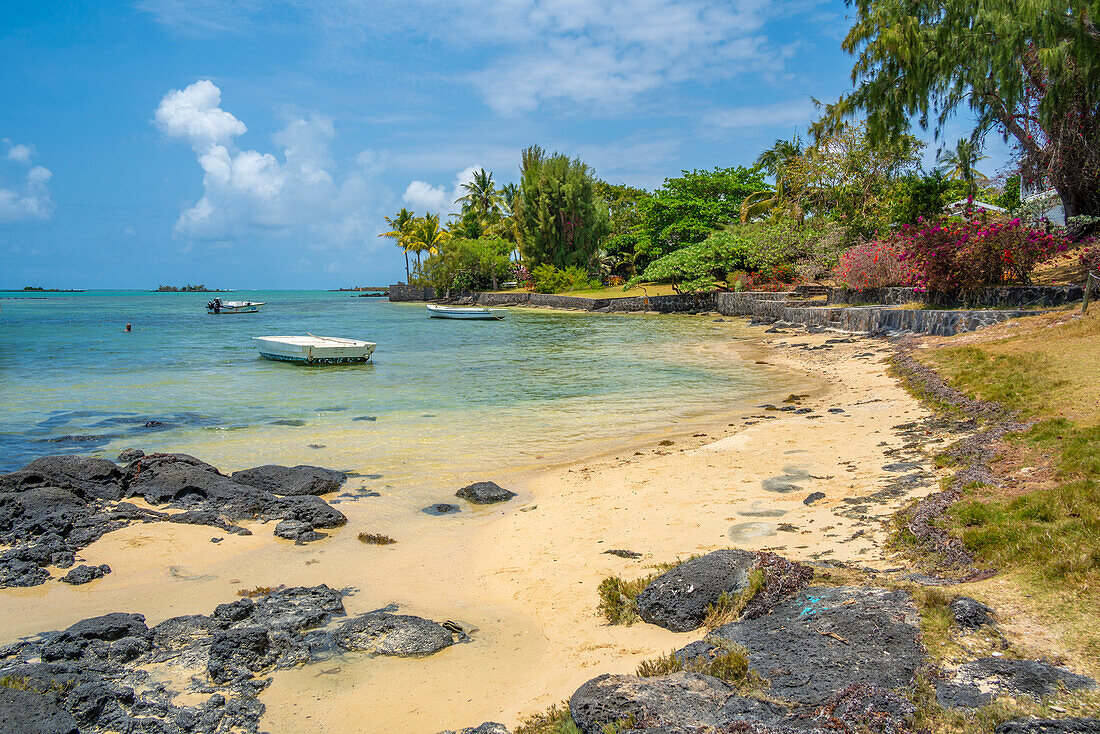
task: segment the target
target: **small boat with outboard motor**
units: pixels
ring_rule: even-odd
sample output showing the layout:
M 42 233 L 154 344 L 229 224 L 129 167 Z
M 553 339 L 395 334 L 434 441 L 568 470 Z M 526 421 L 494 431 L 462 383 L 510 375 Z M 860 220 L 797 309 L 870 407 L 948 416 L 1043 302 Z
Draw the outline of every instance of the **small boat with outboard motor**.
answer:
M 310 334 L 303 336 L 271 336 L 253 337 L 261 356 L 267 359 L 313 365 L 361 363 L 369 362 L 377 344 L 360 340 L 343 338 L 318 336 Z
M 257 313 L 262 306 L 266 305 L 266 302 L 239 301 L 224 301 L 220 298 L 215 298 L 206 305 L 209 314 Z
M 469 306 L 451 306 L 435 304 L 428 304 L 427 309 L 430 317 L 435 318 L 474 320 L 500 320 L 504 318 L 506 313 L 506 309 Z

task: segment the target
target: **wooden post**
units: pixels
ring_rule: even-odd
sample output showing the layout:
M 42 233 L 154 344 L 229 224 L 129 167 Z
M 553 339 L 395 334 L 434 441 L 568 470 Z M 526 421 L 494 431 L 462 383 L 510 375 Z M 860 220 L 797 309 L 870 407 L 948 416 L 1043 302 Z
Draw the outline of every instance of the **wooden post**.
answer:
M 1095 276 L 1090 272 L 1086 272 L 1086 281 L 1084 289 L 1083 297 L 1082 314 L 1086 314 L 1090 301 L 1090 295 L 1094 278 L 1100 280 L 1097 276 Z

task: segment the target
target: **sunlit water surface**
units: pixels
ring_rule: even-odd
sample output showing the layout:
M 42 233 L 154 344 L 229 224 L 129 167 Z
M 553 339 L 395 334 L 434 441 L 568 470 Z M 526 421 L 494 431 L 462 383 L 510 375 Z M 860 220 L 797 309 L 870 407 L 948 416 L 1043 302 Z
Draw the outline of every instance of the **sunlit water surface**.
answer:
M 474 475 L 495 476 L 503 471 L 566 458 L 624 439 L 656 433 L 772 396 L 796 384 L 792 376 L 738 357 L 727 344 L 749 338 L 744 325 L 703 316 L 612 315 L 515 309 L 501 322 L 429 320 L 423 306 L 329 292 L 238 292 L 230 298 L 267 301 L 260 314 L 206 315 L 209 294 L 122 292 L 0 294 L 0 465 L 6 472 L 49 453 L 84 453 L 112 458 L 124 447 L 190 452 L 227 470 L 264 463 L 306 463 L 353 471 L 379 487 L 425 489 Z M 379 344 L 372 365 L 310 367 L 260 359 L 250 336 L 306 333 L 367 339 Z

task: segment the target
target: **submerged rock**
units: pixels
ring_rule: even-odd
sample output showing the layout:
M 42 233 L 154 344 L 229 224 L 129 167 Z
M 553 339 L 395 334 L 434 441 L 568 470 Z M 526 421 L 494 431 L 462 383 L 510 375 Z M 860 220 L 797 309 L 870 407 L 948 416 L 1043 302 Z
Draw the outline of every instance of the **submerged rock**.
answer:
M 422 509 L 422 512 L 432 515 L 452 514 L 460 511 L 459 507 L 455 505 L 446 503 L 437 503 Z
M 492 504 L 506 501 L 516 496 L 514 492 L 503 488 L 491 481 L 473 483 L 456 492 L 456 496 L 475 504 Z
M 676 632 L 683 632 L 695 629 L 703 623 L 709 607 L 718 601 L 722 594 L 736 595 L 741 593 L 748 585 L 751 572 L 756 564 L 756 557 L 750 552 L 726 548 L 683 563 L 653 580 L 637 597 L 636 602 L 639 615 L 643 620 Z

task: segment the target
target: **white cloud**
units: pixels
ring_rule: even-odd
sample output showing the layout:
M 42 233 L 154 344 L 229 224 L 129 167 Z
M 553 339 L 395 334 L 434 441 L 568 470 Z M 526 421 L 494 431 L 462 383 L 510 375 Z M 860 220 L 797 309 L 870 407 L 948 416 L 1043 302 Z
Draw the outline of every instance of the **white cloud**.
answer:
M 420 213 L 443 214 L 455 213 L 461 210 L 461 205 L 456 203 L 457 199 L 464 195 L 463 184 L 471 181 L 475 172 L 479 170 L 482 166 L 469 166 L 456 174 L 452 187 L 449 193 L 445 185 L 433 186 L 427 182 L 416 180 L 409 184 L 402 198 L 404 202 L 415 211 Z
M 9 184 L 6 176 L 0 178 L 0 223 L 28 220 L 46 220 L 51 216 L 55 208 L 48 186 L 52 174 L 46 167 L 30 165 L 35 151 L 33 145 L 15 144 L 5 137 L 0 142 L 8 148 L 3 159 L 14 163 L 16 174 L 16 181 Z
M 10 147 L 7 153 L 7 159 L 28 165 L 34 152 L 33 146 L 22 144 L 15 144 Z
M 472 0 L 460 4 L 449 0 L 380 0 L 368 3 L 361 0 L 283 0 L 279 2 L 192 0 L 142 0 L 139 6 L 165 25 L 194 32 L 234 32 L 246 28 L 311 28 L 328 52 L 341 49 L 350 57 L 377 38 L 391 38 L 395 29 L 442 47 L 452 61 L 449 77 L 471 84 L 492 109 L 508 115 L 556 104 L 582 105 L 588 112 L 627 114 L 644 94 L 687 81 L 712 81 L 760 71 L 775 73 L 779 55 L 763 31 L 767 22 L 786 15 L 813 12 L 820 0 L 506 0 Z
M 812 101 L 806 99 L 786 101 L 760 106 L 749 106 L 715 110 L 703 116 L 703 123 L 713 127 L 729 129 L 745 129 L 749 128 L 795 126 L 805 128 L 815 117 L 816 109 Z
M 330 150 L 337 133 L 330 119 L 318 114 L 291 118 L 284 129 L 271 136 L 281 155 L 253 150 L 238 150 L 233 141 L 247 130 L 245 124 L 221 107 L 221 91 L 206 79 L 179 90 L 173 90 L 164 96 L 155 114 L 155 124 L 166 136 L 189 142 L 203 171 L 203 196 L 180 215 L 175 231 L 182 237 L 203 240 L 231 240 L 258 233 L 300 237 L 313 250 L 372 242 L 373 223 L 381 220 L 381 207 L 389 205 L 390 193 L 376 181 L 380 166 L 377 155 L 367 149 L 358 155 L 341 176 Z

